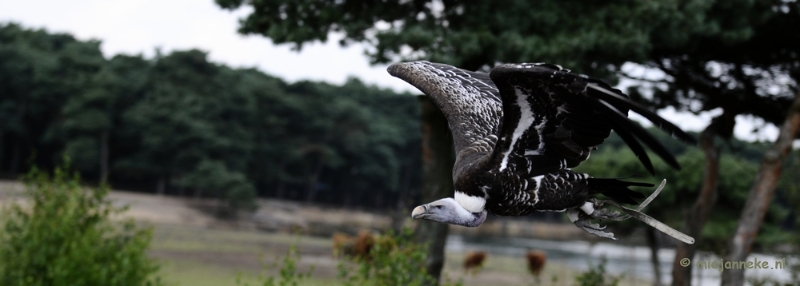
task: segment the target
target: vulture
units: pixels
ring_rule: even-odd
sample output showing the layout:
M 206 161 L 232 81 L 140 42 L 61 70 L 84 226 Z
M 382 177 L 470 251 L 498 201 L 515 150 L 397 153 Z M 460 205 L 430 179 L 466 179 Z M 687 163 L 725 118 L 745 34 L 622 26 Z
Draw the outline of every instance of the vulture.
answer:
M 541 63 L 503 64 L 495 67 L 488 73 L 468 71 L 444 64 L 418 61 L 398 63 L 388 66 L 388 73 L 414 86 L 427 95 L 444 114 L 452 133 L 456 156 L 452 174 L 454 182 L 454 197 L 443 198 L 417 207 L 412 211 L 412 218 L 470 227 L 477 227 L 486 220 L 488 212 L 503 216 L 522 216 L 541 211 L 566 212 L 571 222 L 591 234 L 614 239 L 614 235 L 590 220 L 601 219 L 622 220 L 634 217 L 685 243 L 693 243 L 694 239 L 640 212 L 664 188 L 665 180 L 636 210 L 623 205 L 634 204 L 645 196 L 628 188 L 653 185 L 610 178 L 597 178 L 570 170 L 590 157 L 591 152 L 607 138 L 612 130 L 625 142 L 649 172 L 654 175 L 653 166 L 642 143 L 675 169 L 681 168 L 673 155 L 642 127 L 627 118 L 628 111 L 636 112 L 673 137 L 695 145 L 697 140 L 676 126 L 643 106 L 632 101 L 626 95 L 602 81 L 574 73 L 558 65 Z M 611 199 L 599 200 L 598 193 Z M 612 210 L 607 206 L 614 206 L 622 212 Z

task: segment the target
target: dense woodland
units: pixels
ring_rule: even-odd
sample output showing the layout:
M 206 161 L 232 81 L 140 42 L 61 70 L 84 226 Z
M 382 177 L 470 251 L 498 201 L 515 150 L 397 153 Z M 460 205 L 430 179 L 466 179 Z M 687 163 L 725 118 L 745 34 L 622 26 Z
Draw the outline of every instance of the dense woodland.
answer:
M 225 199 L 236 208 L 251 208 L 255 195 L 336 204 L 367 206 L 374 209 L 386 207 L 419 189 L 419 104 L 414 96 L 366 85 L 357 79 L 351 79 L 341 86 L 305 81 L 290 84 L 254 69 L 236 69 L 208 61 L 205 53 L 197 50 L 177 51 L 150 59 L 140 56 L 118 55 L 106 60 L 99 49 L 99 42 L 77 40 L 70 35 L 27 29 L 14 24 L 5 24 L 0 27 L 0 171 L 5 178 L 16 178 L 34 165 L 50 169 L 66 156 L 88 181 L 99 182 L 105 180 L 117 188 L 187 196 L 205 196 Z

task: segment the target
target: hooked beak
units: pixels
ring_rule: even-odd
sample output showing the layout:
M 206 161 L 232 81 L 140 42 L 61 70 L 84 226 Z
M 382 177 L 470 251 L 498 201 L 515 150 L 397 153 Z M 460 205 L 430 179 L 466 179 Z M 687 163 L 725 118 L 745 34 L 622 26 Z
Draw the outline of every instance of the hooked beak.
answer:
M 412 219 L 419 219 L 426 214 L 427 210 L 427 209 L 426 205 L 420 205 L 413 209 L 412 214 Z

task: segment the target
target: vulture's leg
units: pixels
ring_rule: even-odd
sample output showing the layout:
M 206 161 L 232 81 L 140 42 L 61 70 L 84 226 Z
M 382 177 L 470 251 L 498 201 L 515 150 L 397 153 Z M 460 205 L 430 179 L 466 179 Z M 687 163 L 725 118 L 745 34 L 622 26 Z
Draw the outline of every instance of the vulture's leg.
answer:
M 579 208 L 567 210 L 567 214 L 571 221 L 578 227 L 589 233 L 602 237 L 608 238 L 616 240 L 613 233 L 603 231 L 606 227 L 591 222 L 591 216 L 587 215 L 583 210 Z M 599 210 L 595 210 L 594 213 L 601 211 Z
M 568 210 L 567 213 L 571 221 L 579 227 L 590 233 L 603 237 L 614 239 L 613 233 L 601 231 L 606 227 L 601 227 L 597 224 L 589 222 L 592 219 L 605 219 L 617 221 L 621 221 L 633 217 L 655 228 L 664 233 L 685 243 L 690 244 L 694 244 L 694 238 L 680 232 L 641 212 L 660 192 L 665 186 L 666 180 L 663 180 L 659 187 L 644 201 L 635 209 L 628 208 L 610 200 L 603 200 L 591 199 L 580 207 Z M 605 204 L 615 207 L 624 212 L 624 214 L 604 207 Z

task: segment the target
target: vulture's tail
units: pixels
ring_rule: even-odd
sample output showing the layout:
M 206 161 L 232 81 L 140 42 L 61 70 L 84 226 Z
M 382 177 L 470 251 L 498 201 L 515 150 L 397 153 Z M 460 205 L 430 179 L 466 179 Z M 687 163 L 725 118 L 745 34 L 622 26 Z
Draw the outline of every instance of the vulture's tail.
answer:
M 629 204 L 637 204 L 636 199 L 641 199 L 646 197 L 643 194 L 629 189 L 630 186 L 647 187 L 651 187 L 655 185 L 647 183 L 623 181 L 613 178 L 588 178 L 588 187 L 594 192 L 600 193 L 620 203 Z

